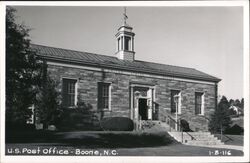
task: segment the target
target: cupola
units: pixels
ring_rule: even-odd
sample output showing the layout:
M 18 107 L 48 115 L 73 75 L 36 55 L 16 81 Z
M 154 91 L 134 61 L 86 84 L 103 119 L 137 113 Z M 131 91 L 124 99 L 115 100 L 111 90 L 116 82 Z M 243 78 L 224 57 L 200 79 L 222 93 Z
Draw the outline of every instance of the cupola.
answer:
M 134 61 L 135 54 L 134 49 L 134 39 L 135 33 L 132 32 L 133 28 L 127 24 L 127 21 L 128 17 L 126 14 L 126 9 L 125 7 L 123 15 L 124 17 L 123 25 L 121 27 L 120 26 L 116 35 L 117 47 L 116 55 L 118 59 L 125 60 Z

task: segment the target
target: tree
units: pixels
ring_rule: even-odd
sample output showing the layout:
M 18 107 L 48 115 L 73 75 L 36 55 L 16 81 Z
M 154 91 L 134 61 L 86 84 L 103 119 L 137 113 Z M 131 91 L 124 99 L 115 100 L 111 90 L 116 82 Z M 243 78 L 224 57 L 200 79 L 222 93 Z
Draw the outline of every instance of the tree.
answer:
M 241 101 L 240 106 L 242 110 L 242 114 L 244 115 L 244 98 L 242 98 Z
M 244 98 L 242 98 L 240 104 L 241 109 L 242 108 L 243 111 L 244 109 Z
M 28 108 L 34 103 L 36 91 L 36 87 L 40 84 L 40 80 L 41 62 L 37 58 L 36 54 L 30 47 L 29 33 L 28 35 L 29 30 L 24 25 L 15 23 L 15 17 L 14 13 L 17 12 L 12 8 L 7 6 L 6 13 L 6 124 L 10 123 L 13 124 L 25 124 L 27 119 L 30 117 L 31 112 Z
M 47 66 L 45 62 L 43 65 L 42 79 L 41 86 L 40 88 L 39 86 L 39 90 L 36 96 L 36 101 L 35 105 L 36 111 L 35 110 L 36 115 L 39 119 L 39 121 L 43 123 L 43 128 L 46 129 L 48 125 L 55 125 L 60 114 L 59 101 L 58 97 L 59 93 L 56 90 L 57 83 L 50 77 L 47 71 Z
M 232 99 L 230 99 L 229 102 L 230 106 L 234 106 L 235 101 Z
M 209 130 L 214 133 L 224 132 L 227 128 L 229 128 L 231 123 L 232 123 L 230 115 L 229 110 L 230 105 L 226 97 L 224 96 L 223 96 L 220 101 L 218 105 L 218 107 L 215 111 L 211 116 L 211 120 L 209 124 Z
M 234 103 L 234 106 L 240 107 L 241 109 L 241 103 L 239 99 L 236 99 Z

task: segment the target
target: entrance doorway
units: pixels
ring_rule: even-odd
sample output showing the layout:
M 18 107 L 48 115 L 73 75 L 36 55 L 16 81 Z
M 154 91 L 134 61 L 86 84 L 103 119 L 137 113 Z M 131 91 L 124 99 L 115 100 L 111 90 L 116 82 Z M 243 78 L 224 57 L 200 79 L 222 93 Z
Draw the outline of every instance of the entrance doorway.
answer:
M 147 99 L 140 98 L 138 102 L 139 104 L 139 115 L 141 116 L 141 120 L 148 120 L 147 113 Z
M 154 102 L 154 92 L 155 94 L 154 87 L 152 86 L 140 85 L 136 84 L 138 85 L 131 85 L 131 119 L 136 120 L 140 120 L 138 119 L 145 120 L 152 120 L 153 116 Z

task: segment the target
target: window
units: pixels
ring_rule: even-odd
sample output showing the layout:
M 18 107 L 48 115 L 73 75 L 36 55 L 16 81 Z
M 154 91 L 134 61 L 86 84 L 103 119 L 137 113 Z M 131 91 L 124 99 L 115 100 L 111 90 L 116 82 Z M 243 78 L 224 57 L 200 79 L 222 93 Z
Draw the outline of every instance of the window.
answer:
M 119 37 L 118 40 L 118 52 L 120 49 L 121 39 Z
M 125 48 L 124 46 L 125 50 L 130 50 L 131 49 L 130 46 L 130 42 L 131 38 L 130 37 L 126 37 L 125 35 Z
M 69 79 L 63 79 L 63 100 L 62 102 L 64 106 L 68 107 L 72 107 L 76 105 L 76 86 L 77 80 Z
M 181 92 L 178 90 L 171 90 L 171 113 L 175 113 L 176 111 L 176 102 L 174 98 L 176 96 L 178 96 L 177 106 L 178 108 L 178 114 L 181 114 Z
M 195 92 L 195 114 L 198 115 L 203 115 L 204 109 L 204 93 L 199 92 Z
M 104 83 L 100 82 L 99 84 L 98 82 L 98 108 L 104 110 L 111 110 L 111 106 L 110 108 L 111 102 L 111 98 L 110 93 L 111 95 L 110 83 Z
M 34 124 L 34 119 L 35 121 L 34 114 L 34 105 L 31 106 L 27 108 L 30 110 L 31 114 L 27 120 L 26 123 L 29 124 Z

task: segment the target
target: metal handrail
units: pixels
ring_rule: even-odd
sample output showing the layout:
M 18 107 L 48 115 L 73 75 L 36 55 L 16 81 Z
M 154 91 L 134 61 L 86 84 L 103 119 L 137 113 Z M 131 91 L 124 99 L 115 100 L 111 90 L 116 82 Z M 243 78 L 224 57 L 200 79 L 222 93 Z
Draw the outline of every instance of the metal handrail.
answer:
M 233 139 L 223 134 L 221 135 L 225 137 L 228 139 L 228 140 L 224 141 L 227 142 L 229 140 L 233 141 L 235 141 Z M 208 118 L 209 117 L 204 116 L 202 116 L 210 122 L 212 120 Z M 221 139 L 222 141 L 222 136 Z
M 230 140 L 233 141 L 235 141 L 233 139 L 224 134 L 221 135 L 225 137 L 229 140 L 224 141 L 226 142 Z M 193 139 L 191 140 L 196 140 L 191 134 L 185 131 L 183 132 L 185 132 Z M 170 116 L 168 115 L 170 119 L 174 121 L 176 123 L 178 124 L 176 125 L 180 125 L 174 120 L 176 119 L 174 119 Z M 208 117 L 204 116 L 203 117 L 209 121 L 211 121 Z M 181 124 L 180 127 L 182 128 Z M 181 119 L 180 117 L 179 119 Z M 222 141 L 222 138 L 221 139 Z
M 185 131 L 183 131 L 183 127 L 179 124 L 177 123 L 179 122 L 177 122 L 167 113 L 166 113 L 169 118 L 173 121 L 175 121 L 173 122 L 177 124 L 177 126 L 181 127 L 180 128 L 182 133 L 182 140 L 183 138 L 183 132 L 187 133 L 187 136 L 188 134 L 191 138 L 191 140 L 196 140 L 192 135 Z M 159 114 L 161 114 L 165 117 L 166 117 L 166 115 L 162 113 Z M 170 128 L 171 130 L 171 125 Z M 155 105 L 155 102 L 154 103 Z M 159 105 L 159 104 L 158 103 L 158 105 Z M 165 119 L 166 119 L 167 118 L 165 118 Z
M 168 115 L 169 118 L 173 121 L 174 121 L 174 123 L 178 125 L 180 128 L 182 133 L 183 132 L 187 133 L 187 136 L 188 134 L 191 138 L 191 140 L 196 140 L 191 134 L 185 131 L 183 131 L 183 129 L 182 125 L 175 121 L 172 117 Z
M 171 120 L 176 124 L 178 125 L 176 126 L 179 126 L 181 130 L 182 134 L 182 143 L 183 141 L 183 132 L 187 133 L 187 135 L 191 137 L 191 140 L 196 140 L 195 137 L 194 137 L 189 133 L 185 131 L 183 131 L 183 129 L 182 124 L 181 126 L 178 122 L 174 121 L 176 120 L 174 119 L 167 113 L 166 112 L 167 116 L 167 118 L 168 116 L 170 120 Z M 160 114 L 163 115 L 165 118 L 166 120 L 166 115 L 162 113 Z M 170 129 L 171 131 L 171 126 L 169 123 Z
M 224 141 L 225 142 L 229 141 L 229 140 L 233 141 L 234 141 L 234 140 L 226 135 L 222 134 L 222 135 L 228 139 L 228 140 Z M 222 139 L 221 140 L 222 142 Z

